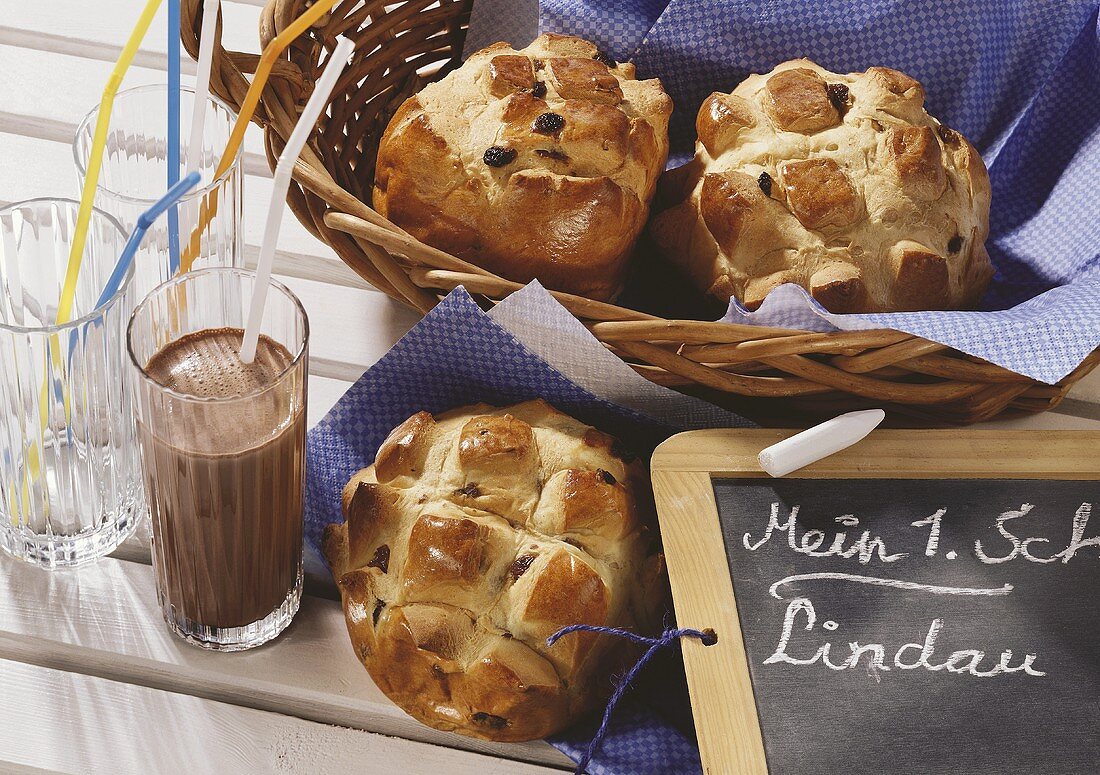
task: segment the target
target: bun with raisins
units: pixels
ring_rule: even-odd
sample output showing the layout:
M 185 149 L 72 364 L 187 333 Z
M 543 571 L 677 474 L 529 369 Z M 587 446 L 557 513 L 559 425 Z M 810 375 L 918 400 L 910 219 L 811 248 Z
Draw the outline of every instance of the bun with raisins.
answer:
M 503 408 L 475 405 L 436 416 L 420 411 L 395 429 L 379 448 L 374 465 L 356 474 L 344 490 L 345 523 L 327 528 L 323 548 L 339 584 L 353 649 L 383 692 L 413 717 L 435 728 L 498 741 L 532 740 L 557 733 L 602 702 L 612 687 L 611 678 L 638 654 L 621 640 L 590 632 L 571 632 L 549 647 L 547 637 L 573 623 L 617 627 L 647 634 L 657 629 L 667 597 L 646 468 L 639 459 L 625 459 L 614 439 L 538 400 Z
M 976 149 L 963 137 L 925 112 L 922 84 L 902 73 L 881 66 L 843 76 L 805 59 L 783 63 L 766 75 L 752 75 L 728 94 L 714 92 L 698 112 L 696 155 L 690 164 L 668 174 L 661 193 L 671 205 L 652 219 L 651 234 L 670 261 L 684 268 L 699 289 L 724 301 L 735 297 L 754 310 L 771 290 L 783 283 L 801 284 L 828 310 L 839 313 L 967 308 L 977 304 L 993 272 L 984 244 L 988 233 L 990 189 L 987 171 Z
M 378 212 L 419 240 L 519 283 L 537 278 L 547 287 L 600 300 L 611 300 L 622 287 L 633 246 L 646 221 L 649 205 L 668 154 L 667 127 L 673 104 L 657 80 L 636 81 L 632 63 L 616 63 L 600 53 L 594 44 L 579 38 L 545 34 L 520 51 L 500 42 L 476 53 L 458 69 L 406 100 L 397 110 L 381 140 L 377 158 L 373 204 Z

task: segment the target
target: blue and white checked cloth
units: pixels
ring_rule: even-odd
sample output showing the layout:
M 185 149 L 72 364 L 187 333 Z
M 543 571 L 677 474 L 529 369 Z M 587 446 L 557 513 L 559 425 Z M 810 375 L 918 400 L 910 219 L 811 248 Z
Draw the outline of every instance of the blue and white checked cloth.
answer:
M 841 73 L 884 64 L 910 73 L 926 86 L 928 110 L 977 144 L 989 168 L 993 197 L 989 250 L 997 273 L 979 312 L 830 315 L 797 286 L 781 287 L 753 314 L 732 303 L 724 320 L 816 330 L 893 328 L 928 338 L 1050 384 L 1070 373 L 1100 342 L 1100 197 L 1094 192 L 1100 172 L 1100 49 L 1096 0 L 828 0 L 476 0 L 467 52 L 503 37 L 520 46 L 544 30 L 587 36 L 617 58 L 635 61 L 640 77 L 660 77 L 677 105 L 671 125 L 673 161 L 685 161 L 693 150 L 695 116 L 702 99 L 713 90 L 729 91 L 750 72 L 765 72 L 786 59 L 805 56 Z M 500 24 L 477 24 L 481 5 L 492 6 L 492 18 L 512 20 L 506 37 Z
M 373 462 L 378 447 L 392 428 L 420 409 L 436 412 L 475 402 L 506 404 L 541 396 L 559 408 L 609 432 L 645 454 L 671 433 L 687 428 L 747 424 L 740 417 L 646 382 L 617 359 L 601 360 L 606 351 L 576 320 L 536 283 L 513 296 L 498 316 L 489 317 L 463 289 L 456 289 L 357 381 L 319 424 L 309 432 L 306 507 L 306 539 L 318 551 L 324 525 L 342 520 L 340 492 L 353 473 Z M 588 770 L 593 775 L 655 775 L 696 773 L 700 768 L 679 654 L 661 654 L 618 708 L 605 744 Z M 597 726 L 595 719 L 550 742 L 576 760 L 580 758 Z M 598 365 L 577 381 L 567 377 L 530 348 L 552 353 L 557 365 L 588 360 Z M 634 396 L 634 409 L 615 404 L 608 397 Z M 659 407 L 660 419 L 639 409 Z M 524 343 L 511 332 L 523 328 Z

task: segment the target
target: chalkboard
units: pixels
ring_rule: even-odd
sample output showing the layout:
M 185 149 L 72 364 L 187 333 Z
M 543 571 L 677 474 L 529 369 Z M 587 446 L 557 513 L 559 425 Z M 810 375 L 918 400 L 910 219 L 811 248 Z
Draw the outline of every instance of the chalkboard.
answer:
M 1096 773 L 1100 768 L 1100 514 L 1092 520 L 1093 504 L 1100 504 L 1100 434 L 1044 434 L 879 432 L 862 445 L 789 479 L 768 479 L 754 466 L 754 453 L 774 440 L 768 431 L 724 431 L 726 456 L 712 449 L 715 437 L 680 436 L 654 457 L 654 481 L 680 626 L 711 627 L 734 653 L 718 662 L 705 646 L 685 643 L 685 658 L 704 763 L 713 773 L 769 772 L 773 775 L 828 773 Z M 740 711 L 725 707 L 713 684 L 729 683 L 727 696 L 740 695 Z M 713 752 L 716 720 L 736 741 Z M 719 538 L 717 548 L 704 549 L 708 534 Z M 909 445 L 911 461 L 899 454 Z M 729 721 L 740 713 L 756 717 Z

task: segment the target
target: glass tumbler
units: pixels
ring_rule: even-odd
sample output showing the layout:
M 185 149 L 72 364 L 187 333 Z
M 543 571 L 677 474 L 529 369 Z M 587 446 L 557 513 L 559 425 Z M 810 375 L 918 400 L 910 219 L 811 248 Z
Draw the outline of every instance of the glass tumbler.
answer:
M 256 358 L 250 367 L 240 363 L 239 349 L 255 280 L 253 271 L 214 267 L 182 275 L 158 287 L 136 308 L 128 329 L 128 353 L 137 372 L 137 428 L 152 529 L 153 553 L 158 596 L 168 628 L 188 641 L 205 648 L 230 651 L 248 649 L 274 638 L 289 624 L 298 609 L 302 586 L 303 503 L 305 458 L 308 320 L 296 297 L 280 283 L 271 281 Z
M 181 199 L 177 209 L 180 259 L 185 268 L 243 265 L 241 226 L 243 178 L 240 149 L 226 172 L 215 180 L 214 175 L 237 117 L 225 103 L 211 96 L 205 115 L 202 147 L 195 166 L 188 157 L 191 118 L 195 95 L 192 89 L 183 87 L 180 100 L 181 176 L 194 165 L 207 185 L 195 187 Z M 115 97 L 94 205 L 115 217 L 129 233 L 136 224 L 137 218 L 167 191 L 167 85 L 159 84 L 124 90 Z M 170 218 L 168 213 L 157 220 L 149 230 L 135 259 L 134 291 L 138 300 L 175 274 L 170 256 Z M 97 106 L 79 124 L 73 146 L 79 186 L 83 186 L 99 111 Z M 195 231 L 204 204 L 214 215 L 200 231 Z
M 107 554 L 132 533 L 144 511 L 131 408 L 132 386 L 126 378 L 125 327 L 133 305 L 128 275 L 115 295 L 97 310 L 96 303 L 128 237 L 115 219 L 93 209 L 69 323 L 55 324 L 79 207 L 74 201 L 41 199 L 22 202 L 0 209 L 0 546 L 10 554 L 46 567 L 77 566 Z

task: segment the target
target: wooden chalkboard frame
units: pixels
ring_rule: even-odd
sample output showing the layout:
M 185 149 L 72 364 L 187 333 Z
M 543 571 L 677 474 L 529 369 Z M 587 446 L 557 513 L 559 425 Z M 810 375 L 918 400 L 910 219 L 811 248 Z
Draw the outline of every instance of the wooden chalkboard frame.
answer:
M 768 767 L 752 682 L 712 482 L 713 478 L 767 478 L 757 462 L 758 451 L 791 435 L 793 431 L 754 429 L 688 431 L 669 438 L 656 449 L 651 462 L 653 487 L 679 627 L 716 630 L 718 641 L 711 647 L 687 638 L 683 643 L 683 655 L 704 773 L 708 775 L 767 775 Z M 1100 431 L 880 430 L 858 444 L 792 474 L 786 478 L 1018 479 L 1100 480 Z

